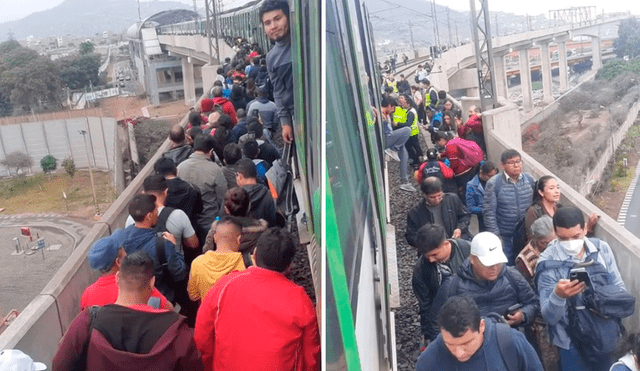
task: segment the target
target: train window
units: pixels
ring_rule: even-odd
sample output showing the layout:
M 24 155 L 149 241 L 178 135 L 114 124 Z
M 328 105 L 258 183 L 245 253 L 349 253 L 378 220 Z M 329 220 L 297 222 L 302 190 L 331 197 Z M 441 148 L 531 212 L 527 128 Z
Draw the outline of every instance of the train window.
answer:
M 329 179 L 334 201 L 334 211 L 339 232 L 350 290 L 356 290 L 359 277 L 359 258 L 365 233 L 366 220 L 371 218 L 370 190 L 368 180 L 366 161 L 367 157 L 362 144 L 363 130 L 365 117 L 359 115 L 359 104 L 354 97 L 354 77 L 349 75 L 349 69 L 342 57 L 344 53 L 340 48 L 342 44 L 338 34 L 327 32 L 327 121 L 326 125 L 327 139 L 327 166 Z M 352 298 L 356 298 L 355 292 L 351 291 Z M 355 310 L 356 306 L 353 302 L 351 307 Z

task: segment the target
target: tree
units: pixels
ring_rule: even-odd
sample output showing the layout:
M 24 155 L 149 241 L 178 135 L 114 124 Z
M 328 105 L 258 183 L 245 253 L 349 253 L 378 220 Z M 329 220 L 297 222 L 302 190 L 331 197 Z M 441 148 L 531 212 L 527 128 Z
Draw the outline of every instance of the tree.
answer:
M 0 85 L 0 117 L 12 116 L 13 112 L 13 106 L 11 103 L 9 96 Z
M 18 48 L 22 48 L 22 47 L 19 42 L 13 39 L 10 39 L 10 40 L 0 43 L 0 54 L 3 56 L 7 54 L 13 50 Z
M 97 54 L 89 54 L 57 59 L 55 63 L 58 69 L 62 82 L 71 89 L 81 89 L 90 86 L 90 84 L 97 85 L 99 84 L 99 78 L 100 56 Z
M 30 168 L 33 162 L 33 160 L 28 155 L 24 153 L 19 151 L 15 151 L 6 155 L 6 158 L 0 162 L 2 164 L 10 168 L 15 168 L 17 173 L 19 173 L 21 169 L 26 168 Z
M 73 178 L 74 174 L 75 174 L 77 169 L 76 168 L 73 158 L 69 157 L 64 159 L 61 165 L 69 175 Z
M 6 91 L 10 91 L 10 99 L 13 104 L 25 106 L 30 108 L 37 107 L 41 107 L 43 101 L 48 101 L 52 103 L 59 103 L 62 95 L 63 87 L 58 71 L 54 63 L 45 57 L 38 56 L 22 65 L 7 69 L 0 75 L 0 84 Z
M 614 42 L 614 51 L 618 57 L 628 56 L 632 58 L 640 55 L 640 21 L 636 17 L 627 19 L 621 21 L 618 30 L 618 37 Z
M 57 166 L 57 159 L 51 155 L 47 155 L 42 158 L 40 162 L 41 167 L 44 173 L 47 174 L 56 170 Z
M 79 49 L 81 55 L 92 54 L 95 48 L 94 45 L 89 41 L 87 41 L 80 44 Z

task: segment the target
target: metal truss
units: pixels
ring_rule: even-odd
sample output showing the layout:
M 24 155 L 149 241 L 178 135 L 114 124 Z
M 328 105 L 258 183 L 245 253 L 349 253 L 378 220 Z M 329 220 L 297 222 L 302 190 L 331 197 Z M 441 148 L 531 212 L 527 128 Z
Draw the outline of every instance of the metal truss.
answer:
M 596 7 L 594 6 L 582 6 L 580 7 L 573 7 L 564 9 L 552 10 L 549 11 L 549 18 L 555 21 L 556 26 L 569 24 L 580 23 L 585 23 L 591 21 L 595 19 Z
M 496 82 L 494 77 L 495 73 L 495 69 L 493 63 L 493 56 L 490 26 L 490 18 L 488 4 L 488 0 L 470 0 L 471 16 L 471 23 L 473 32 L 479 88 L 482 110 L 485 111 L 495 108 L 497 104 L 497 97 Z M 479 11 L 476 11 L 476 2 L 480 3 Z

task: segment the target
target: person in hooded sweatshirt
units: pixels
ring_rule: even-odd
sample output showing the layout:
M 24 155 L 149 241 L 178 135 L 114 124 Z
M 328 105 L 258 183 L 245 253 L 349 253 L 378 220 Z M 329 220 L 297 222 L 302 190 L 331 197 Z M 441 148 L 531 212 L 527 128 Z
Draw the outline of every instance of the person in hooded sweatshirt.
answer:
M 86 364 L 88 369 L 96 371 L 153 370 L 161 371 L 178 370 L 200 371 L 205 369 L 200 355 L 193 338 L 193 332 L 188 326 L 184 317 L 172 311 L 153 308 L 147 305 L 155 284 L 154 261 L 145 251 L 138 251 L 125 257 L 116 276 L 118 288 L 118 297 L 115 303 L 100 307 L 92 322 L 90 310 L 84 310 L 73 321 L 61 341 L 57 352 L 52 362 L 52 371 L 65 371 L 75 369 L 81 364 Z M 86 354 L 83 350 L 88 342 Z M 87 359 L 81 359 L 84 353 Z
M 258 183 L 256 166 L 251 159 L 244 158 L 237 162 L 236 167 L 237 171 L 236 180 L 237 185 L 247 191 L 250 197 L 251 203 L 251 207 L 248 215 L 257 219 L 263 219 L 267 222 L 269 227 L 275 227 L 277 222 L 276 213 L 276 205 L 267 187 Z
M 213 95 L 213 100 L 214 104 L 220 106 L 225 114 L 229 115 L 232 121 L 232 125 L 236 125 L 237 123 L 236 110 L 232 102 L 227 99 L 223 97 L 223 89 L 218 86 L 214 86 L 211 91 L 212 97 Z
M 167 183 L 168 191 L 164 206 L 180 209 L 185 212 L 193 224 L 197 215 L 201 212 L 203 207 L 200 190 L 192 184 L 177 177 L 177 165 L 170 158 L 160 157 L 154 165 L 154 171 L 158 174 L 164 176 Z

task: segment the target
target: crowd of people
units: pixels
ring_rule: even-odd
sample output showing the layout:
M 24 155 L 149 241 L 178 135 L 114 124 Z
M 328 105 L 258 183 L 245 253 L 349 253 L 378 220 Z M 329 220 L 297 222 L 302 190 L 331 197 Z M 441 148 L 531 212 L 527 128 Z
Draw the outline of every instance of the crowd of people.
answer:
M 80 304 L 82 310 L 72 323 L 61 341 L 52 363 L 52 370 L 90 369 L 95 370 L 320 370 L 320 338 L 315 307 L 305 290 L 290 279 L 291 265 L 297 249 L 293 236 L 283 226 L 285 219 L 279 212 L 266 176 L 274 161 L 280 159 L 282 147 L 292 142 L 293 95 L 288 2 L 281 0 L 268 0 L 262 6 L 260 15 L 266 34 L 276 44 L 265 57 L 256 46 L 239 48 L 233 61 L 227 59 L 208 98 L 202 99 L 198 108 L 190 112 L 188 128 L 177 125 L 170 130 L 171 147 L 154 165 L 154 173 L 144 180 L 142 192 L 134 196 L 128 206 L 129 216 L 124 227 L 95 242 L 88 253 L 89 266 L 101 273 L 101 277 L 84 291 Z
M 438 91 L 430 85 L 427 72 L 419 65 L 413 85 L 402 74 L 397 82 L 392 75 L 384 76 L 380 120 L 384 129 L 387 160 L 400 162 L 400 187 L 402 191 L 415 192 L 407 172 L 411 169 L 423 195 L 408 212 L 405 237 L 409 245 L 415 248 L 418 257 L 413 271 L 412 288 L 418 302 L 423 351 L 417 361 L 416 370 L 583 370 L 638 370 L 638 360 L 633 352 L 640 338 L 634 335 L 625 339 L 621 319 L 633 315 L 635 299 L 626 289 L 608 243 L 592 236 L 598 217 L 595 213 L 586 218 L 578 208 L 559 204 L 561 193 L 559 182 L 551 175 L 537 179 L 523 171 L 522 155 L 511 148 L 502 153 L 499 167 L 487 160 L 481 113 L 475 106 L 469 107 L 468 120 L 462 125 L 461 113 L 443 91 Z M 411 140 L 420 127 L 431 134 L 431 143 L 424 157 L 420 142 Z M 479 234 L 474 235 L 469 229 L 472 214 L 477 216 Z

